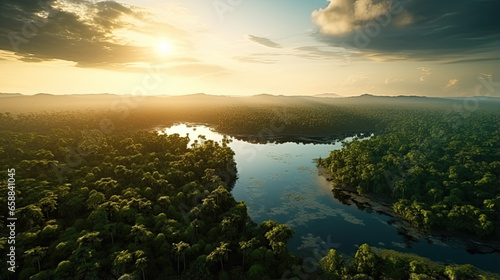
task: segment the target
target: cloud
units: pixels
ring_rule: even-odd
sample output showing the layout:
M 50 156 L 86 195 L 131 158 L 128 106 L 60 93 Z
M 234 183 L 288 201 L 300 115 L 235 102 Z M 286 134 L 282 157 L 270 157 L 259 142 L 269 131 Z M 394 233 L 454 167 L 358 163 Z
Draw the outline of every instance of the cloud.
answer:
M 488 57 L 478 57 L 478 56 L 470 58 L 465 58 L 467 59 L 461 58 L 454 59 L 447 61 L 443 62 L 443 63 L 448 64 L 469 63 L 467 62 L 483 62 L 500 60 L 500 56 L 493 56 L 495 55 Z
M 297 52 L 296 56 L 311 59 L 338 59 L 339 61 L 343 61 L 350 62 L 350 53 L 344 48 L 338 47 L 340 48 L 334 48 L 326 46 L 327 47 L 309 46 L 298 47 L 293 49 Z
M 421 70 L 421 75 L 419 79 L 422 82 L 424 82 L 427 76 L 428 76 L 433 73 L 429 71 L 431 70 L 431 69 L 427 67 L 420 67 L 417 69 Z
M 313 11 L 311 16 L 314 23 L 318 25 L 324 34 L 335 35 L 344 35 L 361 29 L 382 16 L 386 16 L 392 13 L 402 13 L 398 10 L 401 6 L 390 0 L 384 0 L 380 1 L 368 0 L 328 0 L 329 4 L 326 8 Z M 404 25 L 413 23 L 412 16 L 407 12 L 405 12 L 405 18 L 398 21 L 398 25 Z
M 5 0 L 0 3 L 0 16 L 2 23 L 0 30 L 0 50 L 15 52 L 19 59 L 28 62 L 37 62 L 55 60 L 62 60 L 74 62 L 77 67 L 93 67 L 98 68 L 125 67 L 128 63 L 145 62 L 151 63 L 158 59 L 152 51 L 152 47 L 140 42 L 134 42 L 132 34 L 141 35 L 159 36 L 154 31 L 161 27 L 162 33 L 177 43 L 186 45 L 188 36 L 186 32 L 164 22 L 158 22 L 152 19 L 152 15 L 147 12 L 136 7 L 128 6 L 112 1 L 93 2 L 89 1 L 23 1 Z
M 277 62 L 278 60 L 270 58 L 261 57 L 254 55 L 248 55 L 244 56 L 239 56 L 231 57 L 235 60 L 239 62 L 245 63 L 249 63 L 268 64 L 273 64 Z
M 390 78 L 386 78 L 384 82 L 386 85 L 396 83 L 401 82 L 404 80 L 400 78 L 394 78 L 388 77 Z
M 446 62 L 455 61 L 467 57 L 470 61 L 479 60 L 498 59 L 497 51 L 500 43 L 500 33 L 497 28 L 500 24 L 500 18 L 496 15 L 500 9 L 500 1 L 494 0 L 444 0 L 440 1 L 424 0 L 415 1 L 405 0 L 328 0 L 328 4 L 325 8 L 312 11 L 311 20 L 318 26 L 320 31 L 312 35 L 319 41 L 334 46 L 347 46 L 351 49 L 380 58 L 388 54 L 401 60 L 436 60 Z
M 368 75 L 366 74 L 357 74 L 353 75 L 350 75 L 343 84 L 345 86 L 352 85 L 359 82 L 367 79 L 368 77 Z
M 445 89 L 447 89 L 454 88 L 459 81 L 458 79 L 451 79 L 445 87 Z
M 247 35 L 246 39 L 247 38 L 250 41 L 260 44 L 267 47 L 274 48 L 281 48 L 281 45 L 267 38 L 254 36 L 255 35 Z

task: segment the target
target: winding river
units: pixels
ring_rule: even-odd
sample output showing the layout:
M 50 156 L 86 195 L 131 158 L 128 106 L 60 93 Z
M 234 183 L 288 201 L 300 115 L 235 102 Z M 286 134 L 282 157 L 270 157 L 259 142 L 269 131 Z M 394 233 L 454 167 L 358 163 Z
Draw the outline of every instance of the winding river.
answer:
M 229 145 L 235 152 L 238 174 L 238 179 L 231 193 L 237 201 L 243 200 L 247 204 L 249 216 L 257 223 L 271 219 L 287 224 L 295 231 L 295 235 L 288 245 L 289 250 L 304 258 L 317 254 L 317 249 L 335 248 L 345 254 L 353 254 L 359 245 L 366 243 L 374 247 L 414 253 L 435 261 L 456 263 L 460 264 L 469 263 L 488 271 L 500 273 L 500 254 L 472 254 L 466 251 L 464 246 L 456 242 L 445 242 L 439 239 L 413 239 L 400 233 L 393 225 L 395 218 L 352 205 L 345 205 L 333 197 L 330 184 L 325 178 L 319 175 L 313 159 L 328 156 L 330 151 L 341 148 L 341 143 L 319 144 L 286 143 L 280 144 L 258 144 L 234 139 Z M 178 124 L 160 131 L 169 134 L 179 133 L 182 137 L 188 134 L 192 142 L 202 134 L 208 139 L 221 141 L 223 136 L 204 125 Z M 343 140 L 350 141 L 351 137 Z

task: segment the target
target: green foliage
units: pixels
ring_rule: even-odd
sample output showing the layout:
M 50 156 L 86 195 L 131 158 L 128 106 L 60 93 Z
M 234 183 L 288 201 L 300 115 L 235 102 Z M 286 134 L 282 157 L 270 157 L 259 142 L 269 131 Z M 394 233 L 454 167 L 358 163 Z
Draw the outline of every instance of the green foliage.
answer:
M 340 277 L 343 273 L 343 269 L 344 261 L 341 255 L 334 249 L 330 249 L 330 250 L 327 255 L 323 258 L 321 260 L 319 265 L 323 272 L 325 272 L 328 277 L 332 279 L 340 279 Z
M 264 267 L 262 265 L 258 264 L 253 264 L 248 271 L 248 276 L 252 279 L 262 279 L 265 275 L 266 271 Z
M 321 160 L 321 164 L 330 170 L 334 187 L 350 189 L 364 195 L 374 195 L 392 199 L 394 212 L 420 229 L 443 228 L 449 230 L 465 232 L 487 238 L 499 238 L 498 229 L 500 225 L 500 192 L 498 188 L 500 180 L 500 164 L 499 157 L 500 129 L 498 125 L 498 111 L 486 110 L 470 112 L 467 116 L 445 113 L 433 110 L 408 110 L 401 113 L 400 118 L 389 122 L 383 133 L 366 140 L 355 140 L 344 144 L 344 149 L 331 152 L 330 156 Z
M 20 253 L 19 279 L 90 279 L 168 279 L 178 277 L 189 279 L 213 279 L 214 274 L 224 279 L 245 275 L 254 264 L 260 264 L 268 250 L 273 264 L 286 263 L 289 257 L 285 243 L 293 233 L 289 227 L 274 223 L 268 235 L 249 219 L 245 203 L 235 201 L 230 191 L 236 178 L 236 168 L 233 151 L 227 146 L 227 139 L 220 143 L 206 139 L 188 148 L 189 139 L 178 135 L 161 135 L 124 126 L 107 131 L 100 130 L 100 120 L 91 114 L 50 114 L 13 116 L 0 113 L 1 155 L 10 159 L 1 163 L 2 177 L 8 168 L 16 168 L 16 202 L 19 231 L 16 245 Z M 279 276 L 287 269 L 263 266 L 259 275 Z M 252 251 L 262 246 L 262 258 L 251 258 Z M 0 230 L 5 231 L 5 208 L 1 213 Z M 6 196 L 1 196 L 0 203 L 7 205 Z M 6 191 L 8 186 L 1 184 L 0 191 Z M 38 123 L 41 127 L 31 126 L 31 122 Z M 281 254 L 275 256 L 270 249 Z
M 500 275 L 480 271 L 470 264 L 460 265 L 445 265 L 433 262 L 426 258 L 421 257 L 415 254 L 403 253 L 391 250 L 383 250 L 376 248 L 372 248 L 367 244 L 363 244 L 358 249 L 353 258 L 341 256 L 336 250 L 331 249 L 326 256 L 321 259 L 319 266 L 321 270 L 321 274 L 317 279 L 400 279 L 423 280 L 445 280 L 476 279 L 500 279 Z
M 444 107 L 424 102 L 404 107 L 378 103 L 377 111 L 369 106 L 355 106 L 339 101 L 332 105 L 330 101 L 306 100 L 305 104 L 225 105 L 217 110 L 205 104 L 196 110 L 187 110 L 173 103 L 156 110 L 132 110 L 126 119 L 121 113 L 96 112 L 21 114 L 0 113 L 0 156 L 9 160 L 0 162 L 0 173 L 4 179 L 8 168 L 16 168 L 16 182 L 18 227 L 19 279 L 27 279 L 35 275 L 52 279 L 211 279 L 218 274 L 240 280 L 242 275 L 255 279 L 279 278 L 299 261 L 289 255 L 285 245 L 294 233 L 290 228 L 269 220 L 258 226 L 250 221 L 244 203 L 236 203 L 230 192 L 237 176 L 234 152 L 227 146 L 228 138 L 220 142 L 200 139 L 196 145 L 188 146 L 189 138 L 176 135 L 161 135 L 146 131 L 157 125 L 179 120 L 212 123 L 221 133 L 256 135 L 262 141 L 281 139 L 295 135 L 326 136 L 373 132 L 378 135 L 368 140 L 346 143 L 343 150 L 334 152 L 320 162 L 332 171 L 334 183 L 340 187 L 350 187 L 364 194 L 380 194 L 394 198 L 395 210 L 403 217 L 424 228 L 443 227 L 471 232 L 488 237 L 495 236 L 500 211 L 498 146 L 499 134 L 496 124 L 498 113 L 477 111 L 457 122 L 439 113 Z M 334 255 L 326 258 L 324 267 L 329 273 L 333 270 L 346 279 L 383 276 L 401 279 L 424 277 L 443 279 L 444 270 L 423 262 L 397 258 L 389 259 L 364 246 L 354 261 Z M 452 267 L 447 270 L 452 275 L 469 275 L 470 269 Z M 6 208 L 1 208 L 0 231 L 5 232 Z M 0 196 L 0 205 L 7 205 L 6 196 Z M 266 127 L 271 127 L 269 133 L 258 135 Z M 0 189 L 4 194 L 8 187 L 2 182 Z M 339 259 L 345 261 L 339 270 Z
M 477 269 L 473 266 L 469 264 L 466 264 L 462 265 L 452 265 L 446 266 L 445 270 L 445 274 L 452 280 L 460 280 L 477 279 L 479 274 Z
M 358 274 L 362 274 L 375 275 L 376 273 L 375 269 L 377 260 L 377 256 L 372 252 L 371 247 L 367 244 L 365 243 L 360 246 L 357 251 L 354 258 L 354 267 L 356 271 Z
M 273 251 L 277 254 L 279 254 L 286 251 L 286 247 L 287 241 L 293 237 L 294 232 L 288 225 L 282 224 L 277 224 L 267 231 L 264 235 L 268 241 Z

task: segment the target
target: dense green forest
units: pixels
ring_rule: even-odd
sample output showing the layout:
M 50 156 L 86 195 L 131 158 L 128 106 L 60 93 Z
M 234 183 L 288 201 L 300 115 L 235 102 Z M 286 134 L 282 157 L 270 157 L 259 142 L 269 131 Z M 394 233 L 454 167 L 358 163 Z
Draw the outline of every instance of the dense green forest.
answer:
M 316 279 L 350 279 L 366 280 L 381 279 L 398 279 L 427 280 L 450 279 L 454 280 L 467 279 L 500 279 L 500 275 L 497 275 L 485 272 L 481 272 L 473 266 L 469 264 L 459 265 L 444 265 L 430 261 L 430 260 L 414 254 L 404 253 L 391 250 L 381 250 L 377 248 L 373 248 L 366 244 L 362 244 L 358 249 L 354 256 L 344 256 L 334 249 L 330 249 L 326 256 L 318 263 L 322 273 Z
M 249 219 L 244 202 L 236 202 L 229 191 L 236 178 L 236 169 L 232 151 L 225 140 L 220 144 L 210 140 L 188 147 L 189 139 L 176 135 L 162 136 L 152 132 L 118 129 L 101 130 L 95 116 L 50 114 L 36 116 L 36 120 L 25 117 L 14 118 L 1 113 L 1 156 L 10 160 L 2 162 L 2 178 L 8 178 L 7 170 L 15 167 L 16 215 L 18 219 L 16 244 L 19 279 L 174 279 L 181 276 L 185 279 L 211 279 L 215 275 L 222 279 L 261 279 L 265 276 L 276 278 L 298 261 L 286 249 L 287 240 L 294 234 L 288 226 L 269 221 L 257 225 Z M 35 124 L 53 124 L 52 129 L 25 127 L 26 121 Z M 6 207 L 2 207 L 1 231 L 6 233 Z M 1 196 L 0 204 L 7 205 L 7 196 Z M 7 193 L 8 185 L 2 183 L 1 192 Z M 2 270 L 2 279 L 9 279 L 6 270 Z M 77 118 L 85 124 L 78 128 L 78 123 L 72 122 Z M 2 247 L 7 247 L 6 238 L 2 238 Z
M 497 110 L 472 112 L 465 116 L 458 114 L 446 114 L 440 111 L 431 111 L 424 114 L 408 114 L 397 121 L 393 121 L 378 135 L 366 140 L 357 140 L 344 144 L 343 149 L 331 152 L 330 156 L 322 160 L 321 164 L 330 169 L 334 186 L 338 188 L 350 189 L 362 195 L 370 195 L 394 199 L 393 209 L 395 213 L 421 229 L 439 228 L 452 231 L 460 231 L 486 238 L 499 239 L 500 229 L 500 139 L 499 114 Z
M 0 95 L 0 112 L 9 112 L 15 115 L 22 113 L 27 115 L 24 125 L 31 128 L 50 125 L 32 121 L 31 113 L 71 111 L 91 109 L 98 119 L 111 119 L 114 126 L 132 129 L 149 129 L 178 122 L 207 123 L 221 133 L 247 140 L 263 142 L 270 141 L 302 141 L 304 137 L 316 137 L 323 141 L 330 141 L 334 138 L 342 139 L 346 136 L 364 133 L 375 133 L 380 132 L 400 119 L 440 111 L 455 111 L 458 106 L 463 110 L 465 99 L 448 99 L 404 96 L 400 97 L 380 97 L 368 95 L 348 98 L 318 98 L 302 96 L 292 97 L 264 95 L 248 97 L 228 97 L 199 94 L 184 96 L 160 97 L 144 97 L 105 95 L 80 95 L 58 96 L 43 94 L 32 96 L 4 96 Z M 485 110 L 494 111 L 500 106 L 500 98 L 478 98 L 473 105 Z M 73 120 L 79 123 L 85 126 L 84 122 Z M 63 120 L 53 120 L 57 123 Z
M 278 97 L 262 97 L 256 101 L 228 102 L 197 96 L 177 102 L 156 104 L 152 101 L 117 108 L 61 112 L 56 106 L 53 113 L 32 113 L 13 110 L 3 102 L 0 112 L 0 156 L 4 159 L 0 164 L 1 192 L 8 193 L 9 187 L 4 180 L 10 176 L 8 170 L 14 168 L 17 227 L 16 246 L 18 279 L 295 279 L 414 279 L 500 279 L 468 265 L 442 265 L 417 256 L 362 246 L 354 256 L 345 256 L 334 250 L 326 252 L 317 269 L 311 272 L 302 261 L 288 252 L 286 243 L 295 233 L 287 226 L 270 220 L 258 225 L 249 219 L 245 203 L 235 201 L 230 192 L 237 177 L 237 169 L 228 138 L 219 143 L 201 138 L 191 147 L 187 137 L 159 135 L 152 129 L 178 122 L 208 123 L 222 133 L 252 140 L 275 141 L 280 137 L 299 136 L 339 137 L 363 133 L 376 133 L 370 140 L 354 140 L 320 162 L 331 170 L 335 186 L 355 190 L 361 194 L 392 198 L 396 214 L 422 228 L 441 228 L 463 231 L 493 240 L 498 235 L 500 209 L 498 103 L 480 102 L 482 110 L 467 115 L 445 111 L 461 100 L 428 100 L 424 98 L 382 99 L 369 96 L 335 101 L 306 98 L 290 98 L 285 102 Z M 0 209 L 0 232 L 6 232 L 7 207 Z M 0 244 L 2 251 L 8 248 L 7 238 L 1 237 Z M 17 279 L 2 269 L 1 279 Z M 7 196 L 1 196 L 0 205 L 7 205 Z

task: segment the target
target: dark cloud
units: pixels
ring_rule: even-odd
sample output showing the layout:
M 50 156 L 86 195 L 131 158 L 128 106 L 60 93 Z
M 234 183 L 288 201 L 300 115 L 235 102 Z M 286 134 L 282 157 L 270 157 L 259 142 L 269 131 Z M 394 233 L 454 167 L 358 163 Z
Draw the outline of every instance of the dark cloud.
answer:
M 485 61 L 483 62 L 492 61 L 500 61 L 500 56 L 492 56 L 490 57 L 480 57 L 468 59 L 456 59 L 445 62 L 447 64 L 454 64 L 463 63 L 474 62 L 478 62 Z
M 99 2 L 94 5 L 96 12 L 96 16 L 95 20 L 97 24 L 107 29 L 110 29 L 120 27 L 123 23 L 119 19 L 123 14 L 130 15 L 134 15 L 134 13 L 131 9 L 113 1 L 102 1 L 104 2 Z
M 383 1 L 369 0 L 340 0 L 331 2 L 327 8 L 315 11 L 312 15 L 313 21 L 321 28 L 321 32 L 314 35 L 319 41 L 328 43 L 333 46 L 340 46 L 383 58 L 384 54 L 403 59 L 421 59 L 454 60 L 466 56 L 471 60 L 497 59 L 498 55 L 493 55 L 500 48 L 500 21 L 498 15 L 500 8 L 500 0 L 443 0 L 439 1 L 425 0 L 387 0 Z M 376 12 L 369 13 L 370 6 L 377 7 Z M 340 15 L 341 11 L 349 15 Z M 339 6 L 341 2 L 345 6 Z
M 109 68 L 136 62 L 151 62 L 156 59 L 150 47 L 135 46 L 114 35 L 114 31 L 123 29 L 141 32 L 140 28 L 145 29 L 145 34 L 161 26 L 164 33 L 159 35 L 171 35 L 181 41 L 188 36 L 185 32 L 165 23 L 159 23 L 145 20 L 145 14 L 113 1 L 95 2 L 86 1 L 70 2 L 64 2 L 65 5 L 55 5 L 53 1 L 29 1 L 5 0 L 0 3 L 0 50 L 13 51 L 21 61 L 36 62 L 59 59 L 73 62 L 80 67 L 86 67 Z M 124 16 L 131 17 L 141 21 L 143 26 L 138 28 L 130 22 L 124 20 Z M 64 9 L 68 5 L 76 9 Z
M 253 42 L 263 45 L 267 47 L 274 48 L 281 48 L 281 45 L 267 38 L 254 36 L 255 35 L 247 35 L 247 39 Z

